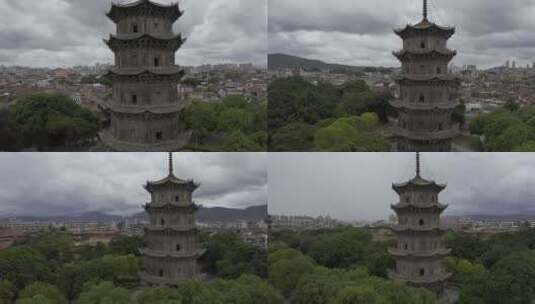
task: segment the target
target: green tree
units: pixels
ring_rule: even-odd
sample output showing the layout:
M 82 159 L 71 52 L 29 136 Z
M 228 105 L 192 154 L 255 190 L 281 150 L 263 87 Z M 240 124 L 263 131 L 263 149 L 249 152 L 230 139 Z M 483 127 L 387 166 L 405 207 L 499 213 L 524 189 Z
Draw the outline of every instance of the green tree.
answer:
M 183 110 L 180 115 L 180 119 L 183 123 L 184 127 L 193 131 L 194 141 L 198 143 L 206 136 L 217 129 L 218 120 L 217 116 L 217 112 L 214 105 L 206 102 L 199 101 L 197 102 L 193 102 L 191 106 Z
M 22 145 L 19 134 L 18 135 L 17 129 L 12 126 L 9 122 L 9 110 L 6 108 L 2 108 L 0 111 L 0 151 L 17 151 L 21 149 Z
M 535 297 L 535 251 L 531 251 L 515 252 L 504 258 L 498 262 L 491 268 L 486 282 L 485 295 L 486 303 L 493 304 L 504 303 L 519 304 L 532 302 Z
M 65 304 L 68 302 L 56 286 L 50 284 L 39 282 L 35 282 L 25 288 L 20 294 L 18 303 L 39 303 L 34 301 L 39 295 L 41 299 L 45 299 L 51 303 L 60 304 Z M 30 301 L 25 301 L 25 300 L 33 299 Z
M 47 262 L 44 257 L 34 250 L 25 246 L 15 246 L 2 251 L 0 251 L 0 273 L 3 280 L 11 281 L 17 290 L 23 289 L 28 284 L 35 281 L 49 281 L 53 278 Z
M 271 140 L 269 147 L 269 151 L 309 151 L 313 149 L 313 143 L 314 133 L 316 129 L 314 126 L 299 122 L 293 122 L 295 123 L 290 123 L 272 133 Z
M 67 96 L 55 93 L 39 93 L 20 98 L 16 102 L 10 109 L 9 119 L 12 127 L 20 131 L 24 139 L 24 143 L 28 146 L 36 146 L 40 148 L 65 145 L 69 146 L 82 144 L 93 141 L 97 136 L 99 128 L 98 120 L 94 114 L 76 104 Z
M 263 151 L 262 147 L 256 142 L 247 136 L 247 135 L 240 131 L 234 131 L 226 136 L 223 145 L 223 150 L 226 151 L 238 152 L 251 151 Z
M 183 304 L 182 297 L 176 289 L 166 288 L 144 288 L 138 299 L 138 304 Z
M 15 298 L 16 292 L 15 287 L 10 281 L 6 280 L 0 280 L 0 304 L 8 304 L 12 303 L 14 298 Z
M 130 236 L 126 237 L 121 237 L 113 238 L 108 245 L 111 254 L 124 255 L 131 255 L 140 256 L 139 248 L 143 248 L 143 238 L 140 236 Z
M 269 272 L 269 278 L 271 283 L 285 295 L 288 296 L 295 288 L 299 282 L 300 278 L 306 274 L 312 272 L 316 266 L 313 260 L 309 257 L 301 255 L 290 259 L 280 260 L 270 265 Z
M 127 304 L 131 303 L 130 296 L 127 290 L 122 288 L 116 287 L 110 282 L 102 282 L 94 284 L 87 284 L 84 287 L 84 292 L 81 293 L 78 303 L 81 304 Z
M 373 287 L 365 286 L 348 286 L 339 291 L 334 299 L 329 303 L 336 304 L 360 304 L 358 303 L 367 304 L 372 304 L 387 303 L 384 301 L 380 301 L 380 296 L 374 291 Z

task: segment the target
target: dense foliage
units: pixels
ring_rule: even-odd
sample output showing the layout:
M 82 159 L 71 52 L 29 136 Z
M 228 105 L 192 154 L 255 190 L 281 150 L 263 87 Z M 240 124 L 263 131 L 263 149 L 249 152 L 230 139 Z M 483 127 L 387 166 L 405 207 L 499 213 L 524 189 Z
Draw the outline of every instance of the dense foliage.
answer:
M 385 279 L 387 269 L 393 267 L 393 261 L 386 251 L 386 243 L 372 241 L 372 237 L 369 231 L 362 229 L 345 228 L 336 230 L 295 232 L 282 232 L 274 235 L 274 244 L 268 258 L 270 263 L 269 274 L 270 282 L 286 296 L 292 303 L 305 304 L 380 303 L 434 303 L 434 295 L 427 291 L 416 289 Z
M 470 129 L 471 133 L 484 136 L 484 141 L 483 146 L 485 151 L 504 152 L 514 151 L 517 152 L 531 152 L 535 151 L 535 106 L 529 106 L 522 108 L 512 107 L 506 105 L 504 108 L 488 114 L 482 114 L 474 118 L 470 123 Z
M 292 303 L 319 303 L 324 304 L 347 303 L 436 303 L 434 296 L 427 291 L 413 288 L 385 279 L 387 269 L 393 268 L 393 261 L 386 251 L 389 242 L 374 241 L 368 229 L 342 228 L 333 230 L 303 231 L 299 232 L 285 231 L 274 233 L 268 258 L 269 264 L 269 280 Z M 535 229 L 525 229 L 519 232 L 498 234 L 484 237 L 451 231 L 446 238 L 447 246 L 453 250 L 444 264 L 453 275 L 449 281 L 449 286 L 458 288 L 460 293 L 459 303 L 464 304 L 531 304 L 535 298 Z
M 21 145 L 27 147 L 36 148 L 40 150 L 58 147 L 70 147 L 91 144 L 97 139 L 97 134 L 100 126 L 97 118 L 92 112 L 79 106 L 67 96 L 57 93 L 39 93 L 19 98 L 13 106 L 11 106 L 8 115 L 5 112 L 0 119 L 4 120 L 7 119 L 9 126 L 5 127 L 5 122 L 0 123 L 0 131 L 7 132 L 9 137 L 5 139 L 10 145 L 12 142 L 15 146 L 5 147 L 9 150 L 13 150 L 13 147 L 17 148 Z M 13 143 L 12 136 L 20 137 L 21 142 Z
M 249 102 L 240 96 L 228 96 L 219 103 L 212 103 L 199 101 L 195 101 L 188 107 L 181 112 L 179 119 L 184 128 L 192 130 L 192 142 L 189 148 L 196 150 L 219 151 L 265 151 L 267 143 L 266 123 L 267 119 L 266 114 L 267 102 Z
M 483 303 L 487 304 L 510 303 L 515 304 L 532 303 L 535 298 L 535 229 L 527 230 L 515 233 L 504 233 L 485 238 L 453 233 L 448 236 L 448 246 L 452 248 L 452 255 L 447 262 L 449 270 L 453 272 L 452 282 L 456 284 L 461 288 L 460 303 Z
M 206 254 L 207 262 L 207 272 L 216 275 L 221 278 L 230 279 L 235 279 L 244 274 L 250 274 L 265 278 L 267 277 L 267 254 L 266 250 L 243 242 L 233 233 L 221 233 L 213 236 L 206 240 L 204 245 L 207 250 Z
M 382 151 L 387 149 L 384 137 L 377 131 L 380 121 L 385 122 L 391 109 L 388 103 L 389 96 L 377 94 L 370 89 L 363 80 L 355 80 L 338 87 L 327 83 L 320 83 L 315 85 L 299 77 L 288 78 L 275 80 L 269 85 L 268 92 L 269 96 L 268 115 L 269 151 L 308 151 L 312 150 L 325 151 Z
M 205 258 L 209 274 L 216 279 L 205 282 L 190 281 L 176 289 L 166 288 L 145 288 L 141 291 L 138 274 L 141 264 L 138 248 L 144 246 L 140 236 L 114 238 L 109 244 L 99 243 L 95 246 L 76 246 L 70 233 L 62 230 L 52 230 L 29 236 L 7 249 L 0 252 L 0 304 L 22 303 L 27 304 L 47 303 L 60 304 L 73 302 L 83 304 L 136 303 L 152 304 L 163 303 L 191 304 L 196 303 L 218 304 L 229 303 L 244 304 L 263 303 L 282 303 L 282 299 L 278 292 L 262 279 L 267 277 L 266 250 L 243 243 L 235 234 L 227 234 L 203 235 L 203 246 L 208 247 Z

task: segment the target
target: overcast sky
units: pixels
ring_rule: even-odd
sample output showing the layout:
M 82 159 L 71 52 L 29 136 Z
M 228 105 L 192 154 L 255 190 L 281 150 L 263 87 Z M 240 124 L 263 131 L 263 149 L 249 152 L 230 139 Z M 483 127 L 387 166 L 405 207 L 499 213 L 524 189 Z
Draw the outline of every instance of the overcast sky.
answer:
M 124 215 L 143 211 L 140 206 L 150 200 L 149 193 L 142 188 L 147 180 L 157 180 L 167 176 L 167 153 L 0 153 L 0 215 L 57 215 L 74 212 L 99 211 L 115 214 Z M 208 207 L 216 206 L 238 208 L 267 204 L 266 153 L 174 153 L 175 175 L 184 179 L 193 179 L 201 185 L 194 194 L 194 201 Z
M 111 0 L 0 0 L 0 65 L 17 65 L 41 67 L 49 67 L 83 65 L 89 65 L 99 62 L 112 62 L 113 58 L 112 53 L 102 40 L 114 31 L 114 23 L 105 16 L 111 5 Z M 177 63 L 181 65 L 198 65 L 208 63 L 230 63 L 253 62 L 259 65 L 266 65 L 267 36 L 267 0 L 179 0 L 180 7 L 185 13 L 175 25 L 175 32 L 181 32 L 188 40 L 176 54 Z M 176 0 L 157 0 L 154 2 L 165 3 L 178 2 Z
M 400 66 L 390 52 L 402 48 L 401 39 L 392 32 L 393 28 L 403 27 L 408 23 L 414 24 L 422 20 L 422 0 L 291 0 L 269 0 L 269 49 L 270 53 L 281 52 L 336 63 L 372 66 Z M 458 50 L 458 55 L 453 62 L 458 65 L 473 64 L 486 68 L 505 64 L 506 59 L 515 60 L 524 67 L 535 60 L 535 0 L 430 0 L 430 20 L 441 25 L 455 25 L 457 31 L 450 41 L 450 47 Z
M 405 181 L 415 176 L 415 153 L 271 153 L 268 158 L 269 192 L 268 211 L 272 214 L 301 215 L 328 215 L 345 220 L 374 220 L 387 219 L 392 212 L 389 205 L 397 202 L 398 196 L 391 188 L 392 183 Z M 493 153 L 423 153 L 422 158 L 422 176 L 448 185 L 439 197 L 442 202 L 450 205 L 444 214 L 461 215 L 535 214 L 535 154 Z

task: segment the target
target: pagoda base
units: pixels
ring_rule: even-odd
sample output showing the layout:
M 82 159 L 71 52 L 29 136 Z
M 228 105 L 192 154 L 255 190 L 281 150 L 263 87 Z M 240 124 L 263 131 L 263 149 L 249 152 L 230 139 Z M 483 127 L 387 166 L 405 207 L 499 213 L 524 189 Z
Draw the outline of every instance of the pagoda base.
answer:
M 153 276 L 143 271 L 138 273 L 143 285 L 154 286 L 178 286 L 188 281 L 193 280 L 205 280 L 207 275 L 203 273 L 199 273 L 191 277 L 186 278 L 170 279 L 165 277 Z
M 112 151 L 123 152 L 147 152 L 176 151 L 180 151 L 183 147 L 187 145 L 191 136 L 192 131 L 186 131 L 179 134 L 176 139 L 168 141 L 162 141 L 157 143 L 151 144 L 128 142 L 119 140 L 112 135 L 109 130 L 105 130 L 100 133 L 101 141 Z

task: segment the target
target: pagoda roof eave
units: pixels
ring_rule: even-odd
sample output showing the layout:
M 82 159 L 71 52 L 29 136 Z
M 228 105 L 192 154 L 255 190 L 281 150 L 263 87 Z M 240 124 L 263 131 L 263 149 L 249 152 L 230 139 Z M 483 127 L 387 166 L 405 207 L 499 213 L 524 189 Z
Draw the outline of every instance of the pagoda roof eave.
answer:
M 155 35 L 148 33 L 137 33 L 135 34 L 121 35 L 111 34 L 109 39 L 104 41 L 112 42 L 110 41 L 114 40 L 127 41 L 132 40 L 136 40 L 144 38 L 149 38 L 157 40 L 168 40 L 166 41 L 175 40 L 179 40 L 184 43 L 187 39 L 182 37 L 182 33 L 174 34 L 176 35 L 162 36 Z
M 407 208 L 424 209 L 432 209 L 445 210 L 448 206 L 447 204 L 435 203 L 430 205 L 424 206 L 419 206 L 412 204 L 399 203 L 395 204 L 391 204 L 391 208 L 397 210 L 402 210 Z
M 122 76 L 137 76 L 141 75 L 145 73 L 155 75 L 162 76 L 167 76 L 176 75 L 180 77 L 184 75 L 184 71 L 177 66 L 175 66 L 171 68 L 155 68 L 151 69 L 145 68 L 120 68 L 122 69 L 112 68 L 108 69 L 108 71 L 105 76 L 115 75 Z
M 183 209 L 187 209 L 198 210 L 200 207 L 201 206 L 195 203 L 194 203 L 184 206 L 174 204 L 170 203 L 162 204 L 164 205 L 159 205 L 157 206 L 150 203 L 147 203 L 141 206 L 146 210 L 151 209 L 166 209 L 170 208 Z
M 408 75 L 404 73 L 394 77 L 394 81 L 395 80 L 399 82 L 408 81 L 454 81 L 459 82 L 461 81 L 460 77 L 457 76 L 452 74 L 443 74 L 415 75 Z
M 392 54 L 397 58 L 401 60 L 406 57 L 411 56 L 428 56 L 445 57 L 449 59 L 451 59 L 458 53 L 454 50 L 448 50 L 444 51 L 436 50 L 434 48 L 434 50 L 422 52 L 411 51 L 409 50 L 394 51 Z
M 398 233 L 408 232 L 413 233 L 442 233 L 446 232 L 446 230 L 439 227 L 427 228 L 422 228 L 406 227 L 402 227 L 394 226 L 393 228 L 392 226 L 392 231 Z
M 403 28 L 394 29 L 394 33 L 401 37 L 401 38 L 405 38 L 409 36 L 414 33 L 422 31 L 435 30 L 448 38 L 452 36 L 455 32 L 455 27 L 442 26 L 435 24 L 437 23 L 430 22 L 426 19 L 423 19 L 422 21 L 414 25 L 408 24 Z
M 151 107 L 147 106 L 131 106 L 111 104 L 108 108 L 111 111 L 115 113 L 138 114 L 146 114 L 144 113 L 153 114 L 172 114 L 177 113 L 185 107 L 182 105 L 172 104 L 161 106 L 155 106 Z
M 393 190 L 394 190 L 399 193 L 404 191 L 406 189 L 412 187 L 427 187 L 435 189 L 440 191 L 446 188 L 447 184 L 439 184 L 434 181 L 424 179 L 418 176 L 408 181 L 399 183 L 393 183 L 392 186 Z
M 434 103 L 428 103 L 424 104 L 417 102 L 418 103 L 412 102 L 407 102 L 400 100 L 392 100 L 388 102 L 391 106 L 399 110 L 421 111 L 440 110 L 451 110 L 456 108 L 460 103 L 459 101 L 448 102 Z
M 145 188 L 146 189 L 150 192 L 152 188 L 170 184 L 181 185 L 189 186 L 190 187 L 194 189 L 198 188 L 199 184 L 194 182 L 193 180 L 185 180 L 178 178 L 175 176 L 171 174 L 164 178 L 156 181 L 147 181 Z
M 199 257 L 205 254 L 206 250 L 207 249 L 198 249 L 194 252 L 188 253 L 181 253 L 167 252 L 155 250 L 153 250 L 146 248 L 140 248 L 139 250 L 142 254 L 146 256 L 159 258 L 163 257 L 174 258 L 194 258 Z
M 183 15 L 183 11 L 180 11 L 178 1 L 167 5 L 158 3 L 148 0 L 138 0 L 133 2 L 121 3 L 117 3 L 112 1 L 112 4 L 110 9 L 106 14 L 107 17 L 116 23 L 118 21 L 117 16 L 118 11 L 123 10 L 127 10 L 134 9 L 141 6 L 145 5 L 149 5 L 155 8 L 163 9 L 168 10 L 171 14 L 173 21 L 175 21 Z

